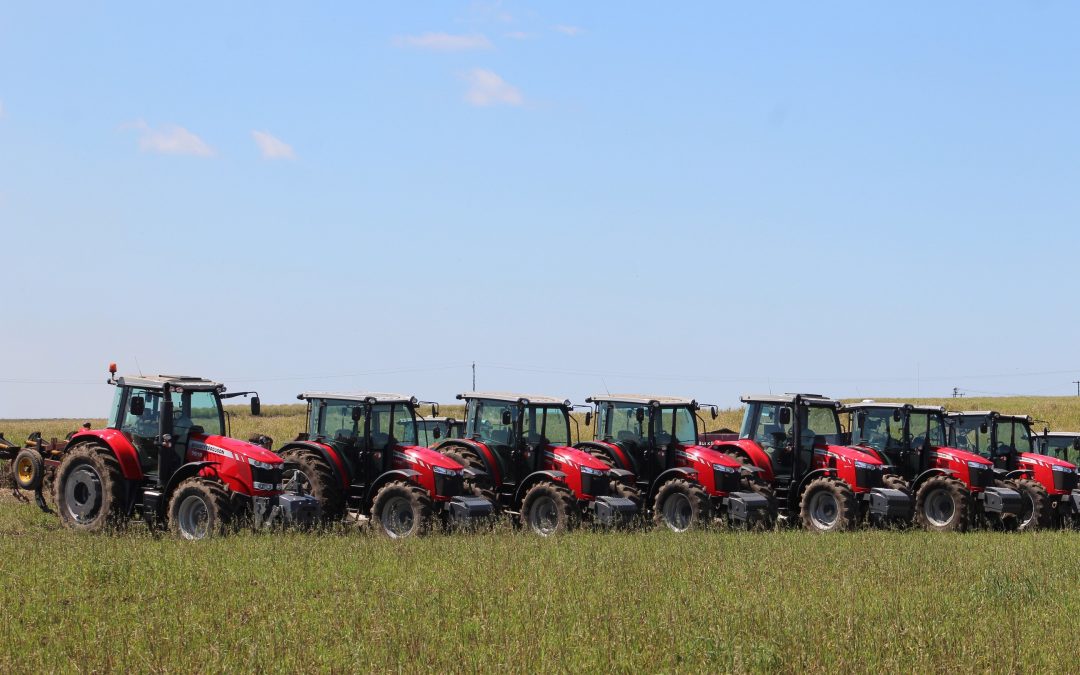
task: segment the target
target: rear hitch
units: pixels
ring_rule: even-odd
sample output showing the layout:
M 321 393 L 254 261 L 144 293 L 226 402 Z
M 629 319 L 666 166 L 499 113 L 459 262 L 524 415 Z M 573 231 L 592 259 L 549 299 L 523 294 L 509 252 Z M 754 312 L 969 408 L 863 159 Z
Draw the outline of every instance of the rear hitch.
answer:
M 724 500 L 730 518 L 737 521 L 750 523 L 757 522 L 768 509 L 770 504 L 765 497 L 755 492 L 740 492 L 731 492 Z
M 637 513 L 638 507 L 631 499 L 621 497 L 599 496 L 589 505 L 593 512 L 594 520 L 603 526 L 618 526 L 626 523 Z
M 452 498 L 449 504 L 449 515 L 453 522 L 463 524 L 491 516 L 494 509 L 493 504 L 488 499 L 481 497 L 459 495 Z
M 891 519 L 903 519 L 910 518 L 912 513 L 912 500 L 908 494 L 900 490 L 889 488 L 872 488 L 867 496 L 870 514 Z
M 1023 510 L 1022 497 L 1017 491 L 1010 488 L 996 487 L 986 487 L 980 497 L 983 503 L 983 511 L 989 513 L 1019 515 Z

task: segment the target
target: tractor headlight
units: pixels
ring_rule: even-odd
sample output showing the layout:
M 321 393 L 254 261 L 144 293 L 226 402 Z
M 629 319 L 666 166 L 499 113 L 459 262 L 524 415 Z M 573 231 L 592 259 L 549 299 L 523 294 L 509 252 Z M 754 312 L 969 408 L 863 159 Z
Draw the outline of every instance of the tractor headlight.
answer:
M 266 470 L 273 470 L 279 468 L 279 466 L 272 464 L 253 459 L 254 458 L 248 458 L 248 464 L 254 467 Z
M 434 465 L 432 465 L 432 471 L 436 474 L 447 476 L 458 476 L 458 471 Z
M 735 473 L 737 469 L 736 468 L 720 464 L 713 464 L 712 466 L 713 470 L 725 473 Z
M 967 464 L 968 467 L 974 469 L 979 469 L 990 468 L 985 464 L 980 462 L 974 461 L 968 461 Z
M 594 476 L 603 476 L 606 472 L 602 470 L 592 469 L 594 468 L 584 466 L 580 466 L 580 470 L 582 474 Z
M 870 470 L 875 470 L 879 468 L 879 465 L 872 464 L 856 460 L 854 463 L 857 469 Z
M 1073 473 L 1074 469 L 1066 466 L 1058 465 L 1052 465 L 1052 470 L 1065 473 Z

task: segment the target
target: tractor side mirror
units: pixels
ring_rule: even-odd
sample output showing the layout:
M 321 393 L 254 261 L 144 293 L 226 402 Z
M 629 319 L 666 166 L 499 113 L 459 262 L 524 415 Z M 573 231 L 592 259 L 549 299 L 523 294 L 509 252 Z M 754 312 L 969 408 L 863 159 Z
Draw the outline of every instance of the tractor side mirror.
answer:
M 351 411 L 351 418 L 353 422 L 358 422 L 363 418 L 364 412 L 363 408 L 360 406 L 354 406 Z
M 502 411 L 501 420 L 502 425 L 508 426 L 512 424 L 512 414 L 510 410 L 506 409 Z
M 637 422 L 643 422 L 645 418 L 645 413 L 644 408 L 640 407 L 635 410 L 635 418 Z
M 584 422 L 585 426 L 590 426 L 592 421 L 593 415 L 592 411 L 586 411 L 584 418 Z
M 895 409 L 892 417 L 894 422 L 900 422 L 902 418 L 901 412 L 899 408 Z
M 252 416 L 261 416 L 261 401 L 258 396 L 254 396 L 250 401 L 250 412 Z
M 145 410 L 145 401 L 143 397 L 139 396 L 135 396 L 130 399 L 129 406 L 129 410 L 130 414 L 137 417 L 142 415 Z
M 779 421 L 780 425 L 785 426 L 791 423 L 791 409 L 787 407 L 781 407 L 779 411 Z
M 987 423 L 986 422 L 982 422 L 979 427 L 980 434 L 981 433 L 985 434 L 988 432 L 989 428 Z
M 711 406 L 710 409 L 711 414 L 711 418 L 715 420 L 716 419 L 718 418 L 718 408 L 715 406 Z
M 437 425 L 432 429 L 432 435 L 434 439 L 438 440 L 442 435 L 441 427 Z
M 856 422 L 858 427 L 860 428 L 864 426 L 866 422 L 867 418 L 867 413 L 861 410 L 856 413 Z
M 438 403 L 432 403 L 431 408 L 431 416 L 434 417 L 438 416 L 440 408 Z
M 1072 445 L 1073 445 L 1073 449 L 1078 450 L 1080 450 L 1080 437 L 1076 437 L 1078 438 L 1075 438 Z

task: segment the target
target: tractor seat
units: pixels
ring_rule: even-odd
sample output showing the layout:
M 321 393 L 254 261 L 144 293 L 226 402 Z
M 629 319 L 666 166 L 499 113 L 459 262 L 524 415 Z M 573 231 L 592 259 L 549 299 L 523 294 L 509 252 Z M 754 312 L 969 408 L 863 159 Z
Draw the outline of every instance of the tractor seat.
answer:
M 638 440 L 638 435 L 631 431 L 626 430 L 616 433 L 616 439 L 621 442 L 633 442 Z
M 355 434 L 351 429 L 343 428 L 337 431 L 334 436 L 335 440 L 344 443 L 352 443 L 355 439 Z

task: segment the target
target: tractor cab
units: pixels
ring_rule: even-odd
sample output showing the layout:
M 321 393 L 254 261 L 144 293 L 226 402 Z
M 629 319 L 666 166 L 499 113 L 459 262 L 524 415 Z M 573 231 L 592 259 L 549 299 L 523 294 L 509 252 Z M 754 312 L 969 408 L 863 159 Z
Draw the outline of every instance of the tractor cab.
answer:
M 1031 418 L 1026 416 L 1006 415 L 992 411 L 948 412 L 950 446 L 975 453 L 992 462 L 996 468 L 1006 471 L 1015 471 L 1020 469 L 1020 458 L 1025 454 L 1035 453 L 1035 443 L 1031 428 Z
M 431 447 L 442 438 L 463 438 L 465 425 L 463 420 L 458 420 L 452 417 L 427 416 L 429 417 L 417 417 L 416 422 L 420 445 Z
M 1040 454 L 1060 459 L 1071 463 L 1080 465 L 1080 432 L 1053 432 L 1045 429 L 1042 434 L 1036 437 L 1036 451 Z
M 570 401 L 544 396 L 524 396 L 493 394 L 468 395 L 464 438 L 481 442 L 493 450 L 499 463 L 499 469 L 508 482 L 514 482 L 514 476 L 525 476 L 544 467 L 545 453 L 549 448 L 569 446 L 570 442 Z
M 373 472 L 380 473 L 390 469 L 394 460 L 393 451 L 400 446 L 418 446 L 419 442 L 416 418 L 417 398 L 397 394 L 375 393 L 340 394 L 308 392 L 297 397 L 308 402 L 308 430 L 306 435 L 311 440 L 333 447 L 343 462 L 348 466 L 350 476 L 358 476 Z
M 937 449 L 946 445 L 945 412 L 944 407 L 870 401 L 845 406 L 843 410 L 849 414 L 852 445 L 872 449 L 874 454 L 887 464 L 895 465 L 903 475 L 918 474 L 925 467 L 930 465 L 930 455 Z

